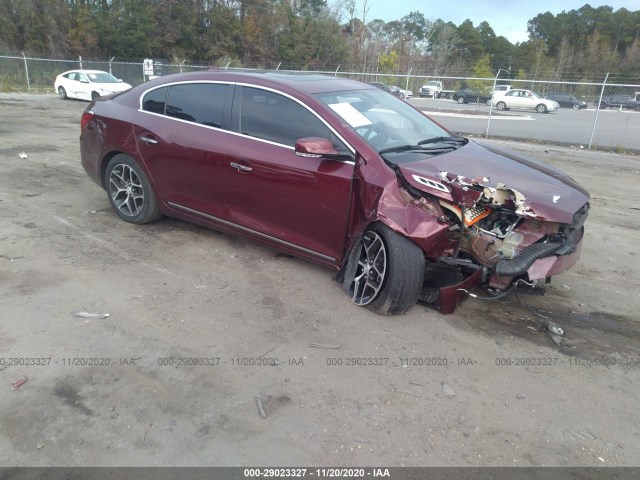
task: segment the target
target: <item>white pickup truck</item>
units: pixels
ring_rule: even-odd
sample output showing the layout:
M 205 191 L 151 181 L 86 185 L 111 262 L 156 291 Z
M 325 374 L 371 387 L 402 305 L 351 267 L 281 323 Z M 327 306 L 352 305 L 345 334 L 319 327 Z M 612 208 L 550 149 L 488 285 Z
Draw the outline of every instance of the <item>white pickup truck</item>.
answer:
M 452 90 L 444 90 L 443 85 L 441 81 L 427 81 L 419 90 L 419 96 L 422 97 L 445 98 L 452 98 L 454 91 Z

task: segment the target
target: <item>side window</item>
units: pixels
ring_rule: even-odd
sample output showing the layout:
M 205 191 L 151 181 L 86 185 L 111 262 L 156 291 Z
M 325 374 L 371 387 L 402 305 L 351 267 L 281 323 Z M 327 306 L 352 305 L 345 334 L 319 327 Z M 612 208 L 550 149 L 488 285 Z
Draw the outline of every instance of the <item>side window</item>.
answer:
M 165 115 L 209 126 L 221 128 L 225 103 L 227 96 L 228 86 L 224 84 L 183 84 L 170 86 L 166 102 Z
M 87 79 L 86 75 L 82 74 L 76 74 L 76 80 L 83 82 L 84 82 L 88 83 L 88 79 Z
M 330 140 L 338 151 L 346 153 L 348 151 L 325 124 L 308 110 L 296 102 L 282 95 L 267 91 L 249 87 L 243 87 L 240 109 L 240 133 L 262 139 L 289 146 L 294 148 L 296 140 L 307 137 L 320 137 Z
M 165 111 L 166 99 L 168 87 L 162 87 L 147 93 L 143 98 L 142 107 L 143 110 L 154 113 L 162 114 L 164 115 Z

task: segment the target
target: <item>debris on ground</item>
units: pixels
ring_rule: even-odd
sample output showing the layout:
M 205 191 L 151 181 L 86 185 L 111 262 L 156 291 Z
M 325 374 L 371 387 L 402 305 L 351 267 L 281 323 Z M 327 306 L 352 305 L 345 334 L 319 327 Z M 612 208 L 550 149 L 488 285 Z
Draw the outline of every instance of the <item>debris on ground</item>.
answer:
M 109 317 L 111 315 L 108 313 L 95 313 L 80 311 L 76 312 L 72 312 L 72 314 L 78 317 L 85 318 L 100 319 L 104 319 Z
M 23 159 L 27 159 L 28 157 L 27 153 L 25 152 L 20 152 L 18 155 L 19 158 Z
M 15 390 L 17 389 L 28 382 L 28 379 L 24 378 L 22 378 L 12 383 L 11 390 Z
M 564 335 L 564 331 L 563 328 L 558 325 L 554 323 L 549 323 L 548 328 L 549 332 L 553 335 L 562 336 Z
M 256 403 L 257 407 L 260 417 L 264 419 L 267 418 L 267 415 L 263 405 L 262 400 L 258 397 L 254 400 L 256 400 Z
M 451 398 L 455 396 L 456 394 L 455 390 L 449 385 L 446 383 L 442 383 L 442 388 L 443 392 L 446 397 Z
M 329 349 L 339 349 L 341 348 L 341 344 L 334 344 L 336 345 L 330 344 L 326 344 L 316 343 L 312 342 L 307 345 L 312 348 Z

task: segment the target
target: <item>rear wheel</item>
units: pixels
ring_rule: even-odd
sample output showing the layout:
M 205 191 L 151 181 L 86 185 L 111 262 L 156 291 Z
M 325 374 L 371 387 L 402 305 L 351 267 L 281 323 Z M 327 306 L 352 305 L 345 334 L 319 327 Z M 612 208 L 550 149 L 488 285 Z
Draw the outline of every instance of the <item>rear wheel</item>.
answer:
M 381 223 L 370 226 L 352 252 L 345 274 L 344 289 L 354 303 L 364 306 L 378 314 L 385 315 L 403 314 L 416 302 L 420 294 L 424 278 L 425 260 L 422 250 L 407 238 L 393 231 Z
M 465 98 L 463 97 L 459 97 L 457 101 L 460 104 L 462 104 L 466 103 Z
M 497 103 L 496 106 L 498 110 L 506 110 L 506 103 L 502 101 L 501 101 Z
M 579 110 L 583 107 L 579 104 L 575 103 L 574 105 L 573 103 L 573 109 L 575 110 Z
M 123 154 L 118 154 L 111 159 L 107 165 L 105 177 L 105 189 L 107 190 L 110 202 L 117 214 L 124 220 L 131 223 L 142 224 L 154 221 L 161 216 L 155 194 L 142 168 L 131 158 Z
M 68 98 L 66 91 L 64 88 L 65 87 L 60 86 L 58 89 L 58 95 L 60 99 L 65 100 Z
M 539 113 L 548 113 L 548 109 L 547 109 L 546 105 L 542 104 L 540 104 L 536 106 L 536 111 Z

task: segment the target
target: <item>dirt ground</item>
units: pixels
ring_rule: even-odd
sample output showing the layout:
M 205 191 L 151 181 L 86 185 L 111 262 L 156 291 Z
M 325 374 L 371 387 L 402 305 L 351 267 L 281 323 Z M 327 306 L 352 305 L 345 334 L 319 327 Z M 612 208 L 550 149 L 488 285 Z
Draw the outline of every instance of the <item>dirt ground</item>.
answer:
M 0 94 L 0 464 L 6 466 L 227 466 L 244 465 L 435 466 L 637 466 L 640 453 L 638 402 L 640 390 L 640 264 L 638 256 L 640 158 L 550 146 L 490 142 L 546 160 L 568 172 L 591 192 L 592 204 L 581 261 L 573 270 L 553 280 L 544 297 L 519 295 L 491 303 L 470 299 L 449 317 L 417 305 L 402 317 L 381 317 L 351 304 L 327 270 L 238 238 L 168 218 L 146 226 L 127 225 L 113 214 L 105 194 L 85 174 L 79 162 L 79 117 L 87 103 L 59 100 L 51 95 Z M 553 320 L 567 332 L 560 346 L 553 342 L 546 327 Z M 73 316 L 76 311 L 110 313 L 105 320 Z M 261 399 L 267 418 L 260 418 L 255 398 Z M 334 345 L 338 349 L 312 348 L 311 343 Z M 12 385 L 21 378 L 28 381 L 13 390 Z

